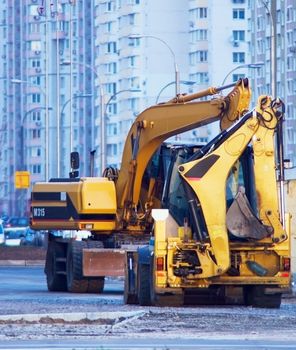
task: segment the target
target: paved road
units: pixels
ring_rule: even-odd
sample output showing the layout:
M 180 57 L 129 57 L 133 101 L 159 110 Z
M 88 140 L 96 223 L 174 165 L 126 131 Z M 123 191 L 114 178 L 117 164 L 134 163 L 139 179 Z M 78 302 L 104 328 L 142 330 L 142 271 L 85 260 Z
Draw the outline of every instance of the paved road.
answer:
M 53 293 L 47 292 L 43 269 L 38 267 L 0 267 L 0 349 L 126 349 L 168 350 L 186 349 L 296 349 L 296 302 L 294 298 L 284 300 L 279 310 L 271 310 L 257 309 L 251 307 L 215 306 L 172 308 L 142 307 L 135 305 L 123 305 L 123 280 L 107 279 L 105 291 L 102 295 L 90 294 Z M 37 322 L 31 320 L 27 314 L 41 315 Z M 21 318 L 16 321 L 11 318 L 13 314 L 20 314 Z M 79 317 L 69 321 L 64 315 Z

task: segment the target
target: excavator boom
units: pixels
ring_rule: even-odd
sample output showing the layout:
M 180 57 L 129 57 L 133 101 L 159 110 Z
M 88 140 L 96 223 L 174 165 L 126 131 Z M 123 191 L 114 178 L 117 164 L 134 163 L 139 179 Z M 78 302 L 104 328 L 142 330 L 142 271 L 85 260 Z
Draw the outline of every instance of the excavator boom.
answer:
M 210 88 L 201 92 L 190 95 L 180 96 L 166 103 L 154 106 L 147 109 L 138 116 L 131 128 L 127 137 L 123 153 L 122 162 L 116 186 L 117 201 L 119 211 L 122 210 L 122 221 L 129 221 L 130 212 L 137 206 L 139 199 L 143 174 L 152 156 L 164 141 L 170 137 L 175 135 L 216 121 L 220 121 L 221 128 L 225 129 L 241 117 L 248 109 L 251 96 L 248 80 L 244 79 L 237 82 L 231 92 L 226 96 L 216 95 L 211 99 L 206 101 L 202 100 L 197 101 L 195 100 L 216 94 L 226 87 L 216 88 Z

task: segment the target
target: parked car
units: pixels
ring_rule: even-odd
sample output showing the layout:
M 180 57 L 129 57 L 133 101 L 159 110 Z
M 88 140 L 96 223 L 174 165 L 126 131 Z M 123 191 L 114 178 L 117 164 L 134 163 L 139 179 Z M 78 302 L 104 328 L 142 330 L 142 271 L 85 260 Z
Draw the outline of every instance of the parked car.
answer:
M 21 240 L 25 238 L 27 228 L 25 227 L 7 227 L 9 228 L 4 228 L 5 241 L 5 245 L 12 246 L 18 246 L 21 244 Z
M 5 240 L 5 238 L 3 224 L 2 220 L 0 220 L 0 245 L 3 244 L 4 244 Z
M 23 245 L 39 246 L 40 247 L 44 245 L 45 235 L 45 231 L 40 231 L 32 230 L 31 228 L 27 227 L 25 234 L 25 237 L 22 238 L 20 244 Z
M 29 225 L 29 218 L 27 217 L 12 217 L 6 222 L 4 227 L 8 227 L 6 228 L 13 227 L 28 227 Z

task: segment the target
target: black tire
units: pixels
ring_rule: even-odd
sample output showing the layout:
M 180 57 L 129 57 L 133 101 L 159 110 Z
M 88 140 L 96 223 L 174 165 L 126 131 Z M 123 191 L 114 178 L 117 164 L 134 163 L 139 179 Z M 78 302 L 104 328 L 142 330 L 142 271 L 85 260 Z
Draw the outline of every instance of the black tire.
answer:
M 141 306 L 149 306 L 151 305 L 151 301 L 150 280 L 150 266 L 147 264 L 139 263 L 138 266 L 138 274 L 137 272 L 138 278 L 138 301 Z
M 249 306 L 264 308 L 280 308 L 282 294 L 280 293 L 270 294 L 265 294 L 265 287 L 263 286 L 246 286 L 248 287 L 244 287 L 244 295 L 245 303 L 248 307 Z
M 134 305 L 139 304 L 138 297 L 139 296 L 135 294 L 131 294 L 127 292 L 127 288 L 125 283 L 124 294 L 124 303 L 130 305 Z M 126 282 L 126 279 L 125 280 Z
M 136 264 L 136 259 L 133 253 L 131 252 L 127 252 L 126 257 L 125 275 L 124 282 L 124 303 L 132 305 L 139 304 L 138 298 L 137 287 L 137 271 L 134 271 L 137 269 Z
M 102 293 L 104 288 L 105 281 L 105 277 L 104 276 L 100 276 L 100 277 L 89 278 L 85 278 L 88 280 L 88 285 L 87 292 L 90 293 Z M 104 248 L 103 242 L 99 241 L 87 241 L 87 248 Z
M 165 293 L 164 294 L 158 293 L 155 292 L 154 281 L 153 267 L 154 263 L 153 262 L 153 258 L 151 258 L 150 287 L 150 295 L 151 305 L 161 307 L 179 307 L 184 305 L 184 293 L 177 294 Z
M 49 291 L 67 291 L 67 282 L 65 272 L 65 261 L 64 263 L 58 260 L 65 258 L 65 247 L 61 244 L 52 241 L 48 243 L 46 259 L 45 271 L 47 283 L 47 287 Z
M 90 293 L 102 293 L 104 288 L 105 281 L 105 277 L 99 277 L 97 278 L 88 278 L 88 283 L 87 292 Z
M 69 292 L 76 293 L 86 293 L 88 290 L 88 279 L 84 278 L 83 279 L 82 256 L 82 252 L 83 248 L 87 248 L 87 243 L 83 241 L 73 241 L 68 244 L 67 257 L 67 288 Z

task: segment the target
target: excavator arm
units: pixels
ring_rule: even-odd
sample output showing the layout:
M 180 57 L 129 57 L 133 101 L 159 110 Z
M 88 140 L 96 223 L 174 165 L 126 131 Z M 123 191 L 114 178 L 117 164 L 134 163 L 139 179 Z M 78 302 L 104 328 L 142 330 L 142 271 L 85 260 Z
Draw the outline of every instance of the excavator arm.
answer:
M 147 165 L 155 151 L 160 147 L 161 143 L 170 137 L 175 135 L 210 123 L 215 121 L 219 121 L 222 129 L 226 128 L 237 120 L 248 110 L 251 94 L 247 78 L 239 81 L 235 84 L 219 88 L 211 88 L 191 95 L 179 96 L 171 101 L 148 108 L 137 117 L 128 134 L 124 148 L 121 167 L 116 185 L 116 191 L 119 214 L 122 218 L 117 222 L 129 222 L 133 211 L 135 211 L 139 200 L 142 178 Z M 232 91 L 226 96 L 217 95 L 220 91 L 231 86 L 233 87 Z M 195 101 L 198 99 L 206 97 L 211 95 L 216 95 L 213 99 L 207 101 L 203 100 Z
M 204 219 L 204 226 L 199 222 L 193 222 L 193 229 L 196 241 L 200 242 L 199 257 L 200 261 L 208 260 L 203 265 L 203 270 L 199 277 L 204 278 L 220 275 L 227 271 L 230 266 L 230 251 L 226 220 L 226 187 L 227 179 L 232 168 L 250 142 L 253 146 L 256 189 L 259 200 L 259 218 L 255 226 L 248 228 L 254 231 L 253 235 L 264 230 L 263 224 L 269 225 L 272 229 L 266 229 L 264 237 L 257 237 L 257 239 L 265 238 L 269 234 L 273 233 L 273 240 L 277 242 L 286 238 L 280 222 L 277 207 L 278 203 L 274 156 L 275 156 L 273 137 L 275 129 L 282 116 L 280 109 L 282 103 L 273 101 L 265 96 L 260 98 L 256 108 L 242 117 L 236 124 L 224 131 L 197 153 L 186 163 L 179 167 L 179 172 L 185 183 L 192 212 L 202 209 L 202 215 Z M 193 219 L 197 215 L 192 215 Z

